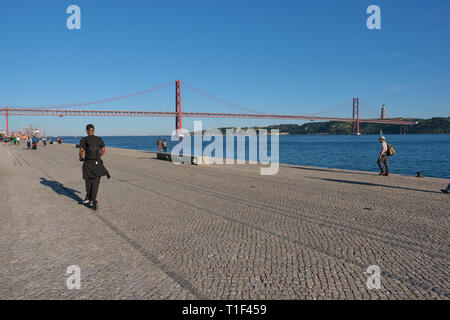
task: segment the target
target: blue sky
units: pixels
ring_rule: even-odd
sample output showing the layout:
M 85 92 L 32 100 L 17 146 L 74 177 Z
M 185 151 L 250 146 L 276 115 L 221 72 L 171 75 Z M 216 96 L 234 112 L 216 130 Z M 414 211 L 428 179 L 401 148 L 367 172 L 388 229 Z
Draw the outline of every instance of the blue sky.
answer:
M 228 0 L 157 1 L 55 0 L 28 1 L 17 0 L 0 2 L 0 105 L 50 105 L 94 100 L 122 95 L 150 88 L 177 79 L 181 79 L 211 94 L 245 107 L 267 113 L 300 114 L 315 113 L 338 105 L 357 95 L 375 110 L 386 104 L 389 116 L 421 117 L 450 116 L 450 0 L 423 1 L 333 0 L 302 1 Z M 10 128 L 21 128 L 31 123 L 46 130 L 47 135 L 81 135 L 86 122 L 96 123 L 98 134 L 108 135 L 117 134 L 168 134 L 173 130 L 174 120 L 170 118 L 92 118 L 10 117 Z M 270 120 L 252 120 L 212 119 L 203 121 L 205 127 L 230 126 L 249 126 L 289 122 Z M 368 30 L 366 26 L 366 9 L 371 3 L 381 7 L 381 30 Z M 66 8 L 73 3 L 81 8 L 81 30 L 68 30 L 66 26 Z M 332 115 L 350 117 L 352 109 L 350 104 Z M 192 120 L 184 119 L 184 127 L 192 128 Z M 222 112 L 239 112 L 224 106 Z M 363 115 L 374 117 L 379 115 L 361 111 Z M 4 127 L 5 119 L 1 116 L 0 127 Z M 174 109 L 169 101 L 166 109 Z

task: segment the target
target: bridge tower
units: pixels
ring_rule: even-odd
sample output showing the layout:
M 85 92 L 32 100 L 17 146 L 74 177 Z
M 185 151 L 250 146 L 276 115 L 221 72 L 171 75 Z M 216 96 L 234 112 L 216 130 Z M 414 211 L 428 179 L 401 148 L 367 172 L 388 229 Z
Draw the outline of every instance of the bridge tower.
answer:
M 353 122 L 353 128 L 352 133 L 358 135 L 360 135 L 359 128 L 359 97 L 355 98 L 353 98 L 353 118 L 352 116 Z M 355 120 L 356 117 L 356 122 Z
M 176 129 L 179 136 L 182 134 L 182 121 L 181 102 L 181 80 L 176 80 L 175 83 L 175 92 L 176 96 L 175 98 L 176 104 L 175 108 L 176 116 L 176 122 L 175 129 Z
M 407 134 L 407 129 L 406 125 L 400 125 L 400 134 Z
M 6 105 L 5 110 L 6 126 L 6 135 L 9 136 L 9 124 L 8 120 L 9 122 L 8 115 L 8 108 Z

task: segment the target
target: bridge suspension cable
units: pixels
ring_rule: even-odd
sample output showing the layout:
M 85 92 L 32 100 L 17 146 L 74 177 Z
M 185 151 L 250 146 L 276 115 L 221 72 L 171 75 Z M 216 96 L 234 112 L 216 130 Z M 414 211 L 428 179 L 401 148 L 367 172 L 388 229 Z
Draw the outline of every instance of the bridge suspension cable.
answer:
M 369 111 L 375 115 L 375 114 L 379 114 L 379 112 L 374 109 L 369 105 L 362 100 L 360 98 L 360 105 L 365 109 Z
M 215 101 L 233 108 L 257 114 L 266 114 L 263 112 L 257 111 L 252 109 L 246 108 L 233 103 L 231 103 L 223 99 L 217 97 L 202 90 L 197 88 L 190 84 L 182 80 L 182 84 L 186 87 L 199 94 L 207 98 L 211 99 Z
M 173 83 L 169 82 L 152 88 L 121 96 L 111 98 L 107 98 L 99 100 L 83 102 L 79 103 L 64 104 L 50 105 L 44 105 L 28 107 L 26 106 L 9 106 L 9 108 L 29 108 L 38 109 L 59 108 L 57 109 L 85 106 L 104 103 L 107 102 L 117 101 L 146 94 L 163 88 L 167 87 Z

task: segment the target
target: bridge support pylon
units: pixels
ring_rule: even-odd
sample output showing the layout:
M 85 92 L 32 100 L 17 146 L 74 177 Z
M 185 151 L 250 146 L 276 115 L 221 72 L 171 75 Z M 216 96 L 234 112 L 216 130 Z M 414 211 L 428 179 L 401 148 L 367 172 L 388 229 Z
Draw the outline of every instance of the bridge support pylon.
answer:
M 6 105 L 5 109 L 6 125 L 6 135 L 9 136 L 9 119 L 8 112 L 8 108 Z
M 353 126 L 352 133 L 358 135 L 360 135 L 359 126 L 359 97 L 355 98 L 353 98 L 353 117 L 352 115 L 353 122 Z M 356 117 L 356 122 L 355 120 Z
M 406 125 L 400 125 L 400 134 L 407 134 L 407 129 Z
M 178 136 L 182 136 L 182 121 L 181 102 L 181 80 L 176 80 L 175 83 L 175 99 L 176 103 L 175 107 L 176 117 L 176 121 L 175 128 L 177 131 Z

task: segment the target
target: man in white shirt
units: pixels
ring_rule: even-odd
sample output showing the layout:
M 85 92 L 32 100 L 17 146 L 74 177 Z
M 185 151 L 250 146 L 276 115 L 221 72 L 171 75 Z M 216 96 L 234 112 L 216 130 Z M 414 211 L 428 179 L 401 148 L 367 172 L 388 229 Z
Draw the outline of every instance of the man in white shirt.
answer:
M 379 138 L 380 144 L 381 142 L 382 148 L 380 154 L 378 158 L 378 165 L 381 171 L 378 175 L 389 176 L 388 158 L 387 153 L 387 144 L 384 136 L 382 136 Z M 383 169 L 382 162 L 384 165 L 385 169 Z

